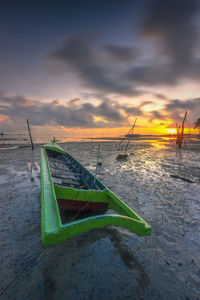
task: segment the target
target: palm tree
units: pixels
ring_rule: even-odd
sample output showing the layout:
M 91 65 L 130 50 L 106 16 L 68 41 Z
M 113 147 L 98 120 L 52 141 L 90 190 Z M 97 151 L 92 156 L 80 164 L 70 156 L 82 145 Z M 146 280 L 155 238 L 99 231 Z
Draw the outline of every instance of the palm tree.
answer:
M 199 131 L 199 135 L 200 133 L 200 118 L 199 118 L 193 123 L 194 125 L 194 129 L 198 129 Z

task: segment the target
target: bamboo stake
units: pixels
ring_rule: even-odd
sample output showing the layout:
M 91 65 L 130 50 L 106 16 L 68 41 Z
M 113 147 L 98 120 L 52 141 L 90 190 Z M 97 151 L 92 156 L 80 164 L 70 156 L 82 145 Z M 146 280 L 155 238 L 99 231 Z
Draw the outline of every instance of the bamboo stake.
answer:
M 130 136 L 133 132 L 137 118 L 136 117 L 135 121 L 132 126 L 129 130 L 127 134 L 123 137 L 122 138 L 118 145 L 118 148 L 120 146 L 122 142 L 127 140 L 130 139 Z M 130 143 L 130 140 L 129 141 Z
M 187 112 L 186 110 L 185 115 L 182 122 L 182 127 L 180 136 L 179 141 L 179 148 L 181 148 L 184 137 L 184 124 L 186 119 L 187 113 Z
M 32 150 L 34 151 L 34 147 L 32 139 L 30 127 L 28 118 L 27 120 L 27 123 L 29 134 L 30 139 L 31 143 Z
M 100 146 L 101 146 L 99 143 L 98 149 L 97 158 L 96 167 L 94 181 L 94 187 L 96 183 L 97 172 L 98 170 L 99 157 L 100 153 Z
M 125 147 L 125 153 L 127 149 L 130 142 L 131 136 L 132 133 L 133 135 L 133 131 L 137 120 L 137 118 L 136 118 L 131 130 L 129 137 L 129 139 Z

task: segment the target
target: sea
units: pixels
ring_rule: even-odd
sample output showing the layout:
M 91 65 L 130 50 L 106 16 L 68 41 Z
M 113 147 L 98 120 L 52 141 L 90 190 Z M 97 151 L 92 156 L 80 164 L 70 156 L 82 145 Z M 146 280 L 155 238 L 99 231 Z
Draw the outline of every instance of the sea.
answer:
M 29 134 L 27 132 L 21 133 L 16 133 L 12 132 L 6 133 L 0 133 L 0 149 L 7 149 L 20 147 L 27 146 L 27 147 L 31 145 Z M 129 141 L 129 137 L 125 136 L 105 137 L 79 137 L 75 136 L 73 137 L 65 135 L 57 135 L 55 140 L 59 143 L 72 142 L 93 142 L 97 141 L 101 142 L 106 141 L 112 141 L 121 142 L 125 144 Z M 130 141 L 150 143 L 155 143 L 159 142 L 159 144 L 175 144 L 176 140 L 176 135 L 144 135 L 134 134 L 130 137 Z M 52 133 L 33 133 L 32 138 L 33 144 L 43 144 L 47 143 L 53 139 L 54 137 Z M 198 142 L 200 138 L 200 135 L 191 134 L 186 136 L 183 144 L 183 146 L 189 145 L 187 144 Z

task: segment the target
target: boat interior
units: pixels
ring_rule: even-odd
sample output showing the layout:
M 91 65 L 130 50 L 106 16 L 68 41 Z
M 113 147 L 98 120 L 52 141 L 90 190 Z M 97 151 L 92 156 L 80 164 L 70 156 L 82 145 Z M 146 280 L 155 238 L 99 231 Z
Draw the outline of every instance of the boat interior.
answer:
M 67 188 L 72 188 L 78 191 L 84 190 L 93 191 L 102 191 L 106 189 L 95 177 L 82 166 L 72 157 L 68 153 L 64 154 L 52 150 L 46 149 L 46 153 L 48 157 L 49 164 L 51 173 L 52 181 L 53 182 L 62 223 L 66 223 L 67 221 L 71 221 L 75 217 L 76 219 L 104 213 L 107 209 L 109 203 L 103 202 L 99 202 L 81 201 L 70 199 L 66 199 L 66 197 L 60 197 L 57 194 L 57 190 L 67 190 Z
M 51 171 L 51 174 L 54 185 L 55 184 L 63 186 L 70 187 L 78 189 L 84 189 L 101 190 L 103 189 L 98 183 L 95 179 L 95 177 L 82 167 L 78 162 L 68 155 L 66 154 L 62 154 L 58 152 L 50 150 L 46 150 Z

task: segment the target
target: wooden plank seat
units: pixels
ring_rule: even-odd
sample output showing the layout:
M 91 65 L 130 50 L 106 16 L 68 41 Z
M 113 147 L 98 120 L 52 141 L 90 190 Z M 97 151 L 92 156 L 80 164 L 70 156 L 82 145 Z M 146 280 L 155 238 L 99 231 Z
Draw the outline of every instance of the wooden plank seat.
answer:
M 80 179 L 81 177 L 81 175 L 77 174 L 70 173 L 66 173 L 62 174 L 63 173 L 54 172 L 56 173 L 52 173 L 52 177 L 67 178 L 65 179 L 69 178 L 73 179 L 77 181 L 79 177 Z

